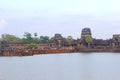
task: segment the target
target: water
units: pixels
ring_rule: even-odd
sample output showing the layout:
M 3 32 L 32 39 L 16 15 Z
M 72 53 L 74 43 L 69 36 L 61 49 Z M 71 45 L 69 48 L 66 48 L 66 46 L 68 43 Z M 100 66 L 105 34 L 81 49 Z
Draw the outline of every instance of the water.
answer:
M 23 57 L 0 57 L 0 80 L 120 80 L 120 54 L 116 53 L 85 53 L 87 54 L 79 53 L 72 53 L 68 54 L 57 54 L 39 55 Z

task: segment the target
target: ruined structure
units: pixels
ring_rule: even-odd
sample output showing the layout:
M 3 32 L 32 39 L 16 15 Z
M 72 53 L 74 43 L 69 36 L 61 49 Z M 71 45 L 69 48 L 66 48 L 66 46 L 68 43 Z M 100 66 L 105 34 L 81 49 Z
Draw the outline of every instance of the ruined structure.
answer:
M 92 46 L 93 42 L 91 30 L 90 28 L 83 28 L 81 33 L 81 37 L 80 42 L 81 46 L 83 46 L 83 48 L 87 47 L 92 48 L 93 44 Z
M 54 38 L 55 44 L 56 42 L 57 47 L 61 47 L 63 38 L 61 35 L 62 34 L 55 34 Z
M 90 35 L 92 36 L 91 29 L 89 28 L 83 28 L 81 34 L 81 39 L 85 39 L 85 36 Z
M 98 39 L 92 38 L 92 33 L 90 28 L 83 28 L 81 34 L 81 38 L 76 40 L 74 39 L 70 42 L 68 42 L 66 38 L 65 38 L 60 34 L 55 34 L 52 40 L 50 40 L 44 43 L 37 43 L 38 48 L 33 50 L 34 49 L 30 50 L 26 50 L 28 49 L 26 47 L 30 44 L 28 43 L 13 43 L 7 42 L 4 40 L 0 42 L 0 55 L 5 55 L 3 56 L 9 55 L 7 56 L 12 55 L 10 56 L 15 55 L 16 57 L 16 55 L 20 56 L 27 55 L 40 54 L 45 53 L 50 53 L 50 52 L 54 53 L 65 52 L 63 53 L 68 52 L 104 52 L 102 51 L 111 52 L 120 52 L 120 34 L 115 34 L 112 39 L 102 40 L 104 39 Z M 3 36 L 3 40 L 4 38 L 6 36 Z M 30 51 L 30 54 L 29 53 Z
M 113 37 L 113 47 L 115 47 L 119 48 L 120 46 L 120 34 L 114 34 Z

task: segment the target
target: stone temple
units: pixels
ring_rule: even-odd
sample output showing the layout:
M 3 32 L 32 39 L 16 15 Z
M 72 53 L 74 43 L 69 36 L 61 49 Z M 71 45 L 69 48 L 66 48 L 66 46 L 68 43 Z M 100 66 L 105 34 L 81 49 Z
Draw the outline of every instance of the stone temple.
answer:
M 81 34 L 81 39 L 84 39 L 86 35 L 92 35 L 91 30 L 90 28 L 83 28 Z

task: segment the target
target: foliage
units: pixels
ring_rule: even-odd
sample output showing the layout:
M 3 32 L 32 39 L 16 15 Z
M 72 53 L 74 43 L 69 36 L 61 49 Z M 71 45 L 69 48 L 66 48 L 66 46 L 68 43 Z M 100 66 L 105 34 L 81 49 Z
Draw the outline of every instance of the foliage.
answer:
M 0 50 L 2 47 L 2 45 L 0 41 Z
M 8 42 L 15 42 L 13 43 L 18 42 L 22 42 L 22 38 L 21 40 L 20 38 L 13 35 L 7 34 L 2 34 L 2 40 L 4 40 Z
M 54 40 L 54 37 L 52 37 L 48 40 Z
M 32 43 L 28 45 L 27 48 L 28 49 L 37 49 L 38 48 L 37 44 Z
M 42 42 L 43 43 L 48 41 L 49 39 L 49 37 L 47 36 L 40 36 L 40 42 Z
M 32 34 L 28 32 L 26 32 L 25 31 L 24 36 L 23 40 L 22 38 L 23 42 L 32 43 L 38 43 L 39 42 L 39 38 L 37 38 L 37 33 L 34 33 L 34 37 L 32 37 Z
M 34 36 L 37 37 L 37 33 L 34 33 Z
M 33 38 L 32 42 L 34 43 L 38 43 L 39 42 L 39 38 Z
M 120 42 L 120 36 L 118 36 L 118 42 Z
M 31 43 L 33 39 L 31 33 L 27 32 L 25 32 L 24 35 L 25 39 L 24 37 L 23 40 L 25 42 Z
M 31 33 L 27 32 L 25 32 L 24 35 L 24 37 L 29 38 L 33 37 L 32 36 Z
M 91 35 L 86 35 L 85 37 L 85 41 L 88 43 L 92 43 L 93 41 L 93 40 Z
M 73 41 L 73 37 L 72 36 L 68 36 L 66 39 L 68 43 L 71 43 Z

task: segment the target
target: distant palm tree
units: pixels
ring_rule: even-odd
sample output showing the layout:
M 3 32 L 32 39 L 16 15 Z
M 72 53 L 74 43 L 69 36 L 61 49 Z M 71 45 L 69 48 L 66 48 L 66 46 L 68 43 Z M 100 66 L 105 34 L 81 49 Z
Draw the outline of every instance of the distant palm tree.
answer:
M 34 33 L 34 36 L 37 37 L 37 33 Z

